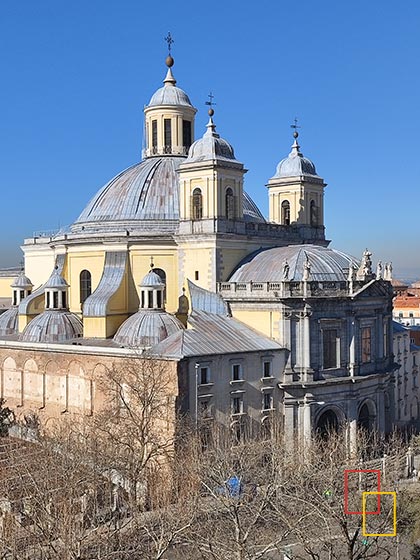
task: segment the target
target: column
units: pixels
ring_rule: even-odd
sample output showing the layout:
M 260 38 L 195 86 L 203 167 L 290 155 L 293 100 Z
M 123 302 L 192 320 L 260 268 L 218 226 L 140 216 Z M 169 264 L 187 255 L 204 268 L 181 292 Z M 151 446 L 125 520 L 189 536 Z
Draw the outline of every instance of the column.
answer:
M 311 312 L 309 306 L 305 306 L 305 310 L 303 316 L 303 344 L 302 353 L 304 373 L 304 377 L 305 381 L 309 381 L 309 371 L 311 368 L 311 360 L 310 337 L 310 320 Z
M 354 376 L 356 372 L 355 373 L 356 355 L 356 341 L 355 339 L 356 335 L 355 330 L 356 332 L 355 325 L 355 319 L 352 314 L 348 319 L 348 326 L 349 346 L 348 350 L 349 354 L 349 370 L 350 376 Z

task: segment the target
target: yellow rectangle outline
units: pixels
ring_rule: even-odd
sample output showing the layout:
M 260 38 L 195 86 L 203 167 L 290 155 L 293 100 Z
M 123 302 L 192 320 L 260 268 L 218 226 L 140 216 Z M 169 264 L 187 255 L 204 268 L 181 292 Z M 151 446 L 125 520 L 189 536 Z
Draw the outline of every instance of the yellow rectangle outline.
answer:
M 396 504 L 397 506 L 397 496 L 395 491 L 371 491 L 367 492 L 362 492 L 362 535 L 367 537 L 372 536 L 389 537 L 393 537 L 397 535 Z M 393 495 L 393 525 L 394 533 L 375 533 L 371 534 L 366 532 L 366 495 Z

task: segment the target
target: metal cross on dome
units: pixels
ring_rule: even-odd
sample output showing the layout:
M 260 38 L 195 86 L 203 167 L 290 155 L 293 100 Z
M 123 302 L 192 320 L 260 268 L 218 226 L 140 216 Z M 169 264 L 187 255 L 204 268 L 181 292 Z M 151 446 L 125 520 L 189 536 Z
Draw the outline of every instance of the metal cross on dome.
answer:
M 167 43 L 168 47 L 168 52 L 170 56 L 171 53 L 171 48 L 174 41 L 172 37 L 170 32 L 169 31 L 167 35 L 164 39 Z
M 302 128 L 301 127 L 297 125 L 298 121 L 297 117 L 295 117 L 294 122 L 295 123 L 289 126 L 295 130 L 296 133 L 298 128 Z
M 209 101 L 206 101 L 205 104 L 211 107 L 212 107 L 217 104 L 213 102 L 214 96 L 210 90 L 210 93 L 208 95 Z

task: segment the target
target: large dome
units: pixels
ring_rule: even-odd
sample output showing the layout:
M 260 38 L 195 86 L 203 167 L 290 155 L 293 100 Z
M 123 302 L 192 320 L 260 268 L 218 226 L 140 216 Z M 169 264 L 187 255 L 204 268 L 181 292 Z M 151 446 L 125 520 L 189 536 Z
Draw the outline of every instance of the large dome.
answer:
M 284 264 L 286 260 L 289 266 L 288 281 L 301 281 L 303 277 L 304 265 L 309 261 L 310 269 L 310 280 L 319 281 L 346 281 L 351 263 L 358 264 L 358 260 L 351 256 L 337 250 L 315 245 L 307 244 L 273 248 L 261 251 L 246 258 L 239 266 L 230 278 L 229 282 L 278 282 L 283 280 Z
M 183 329 L 183 326 L 177 318 L 163 310 L 151 309 L 142 309 L 127 319 L 120 327 L 114 337 L 115 342 L 123 346 L 130 347 L 151 347 L 157 344 L 176 332 Z
M 173 232 L 177 229 L 179 218 L 179 178 L 176 171 L 181 162 L 185 161 L 184 157 L 166 156 L 149 158 L 123 171 L 106 184 L 90 201 L 71 228 L 72 232 L 119 231 L 132 230 L 163 232 Z M 265 222 L 264 218 L 251 198 L 244 192 L 243 201 L 244 219 L 248 221 Z
M 178 178 L 176 170 L 184 158 L 171 156 L 149 158 L 123 171 L 106 184 L 91 200 L 72 227 L 73 231 L 100 229 L 105 230 L 126 229 L 132 227 L 136 229 L 163 229 L 162 221 L 170 222 L 179 220 L 179 195 Z
M 21 335 L 20 339 L 25 342 L 45 342 L 49 343 L 62 342 L 83 336 L 83 326 L 81 320 L 75 315 L 69 311 L 53 310 L 47 310 L 34 318 L 25 328 Z

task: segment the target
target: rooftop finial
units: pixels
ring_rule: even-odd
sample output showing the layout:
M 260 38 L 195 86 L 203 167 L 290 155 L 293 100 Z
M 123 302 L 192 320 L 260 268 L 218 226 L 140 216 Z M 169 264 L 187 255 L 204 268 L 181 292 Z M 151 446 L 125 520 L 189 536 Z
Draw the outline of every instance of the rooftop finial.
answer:
M 171 55 L 171 51 L 172 45 L 174 41 L 169 31 L 167 35 L 164 39 L 167 43 L 168 47 L 168 55 L 166 59 L 166 65 L 170 68 L 172 67 L 174 63 L 174 59 Z
M 290 154 L 291 155 L 297 156 L 301 156 L 300 150 L 300 146 L 297 140 L 299 136 L 297 129 L 302 127 L 297 125 L 298 121 L 297 117 L 295 117 L 293 124 L 289 126 L 294 129 L 293 135 L 294 139 L 294 142 L 292 146 L 292 150 Z
M 290 127 L 294 129 L 293 136 L 295 139 L 296 140 L 298 138 L 299 134 L 297 130 L 298 128 L 302 128 L 301 127 L 297 125 L 298 121 L 297 117 L 295 117 L 294 122 Z
M 151 263 L 150 261 L 150 267 L 151 271 L 152 271 L 154 267 L 153 256 L 151 256 L 150 259 Z
M 213 106 L 216 105 L 213 101 L 214 97 L 214 96 L 211 91 L 210 92 L 208 95 L 209 100 L 204 103 L 209 106 L 208 113 L 210 117 L 210 118 L 214 115 L 214 111 Z

